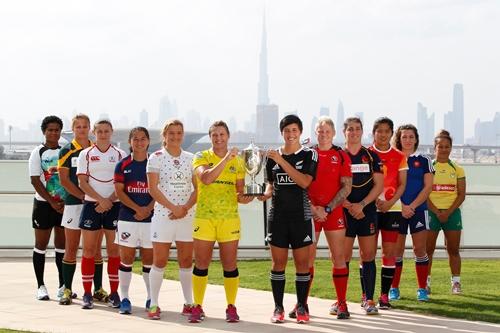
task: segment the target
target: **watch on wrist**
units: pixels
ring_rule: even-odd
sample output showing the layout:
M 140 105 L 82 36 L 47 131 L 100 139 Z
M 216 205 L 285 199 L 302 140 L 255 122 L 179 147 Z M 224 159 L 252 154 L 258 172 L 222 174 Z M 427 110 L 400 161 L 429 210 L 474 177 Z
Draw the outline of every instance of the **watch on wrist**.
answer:
M 330 214 L 332 212 L 332 208 L 328 206 L 324 207 L 325 212 L 328 214 Z
M 366 205 L 366 202 L 363 200 L 362 200 L 358 203 L 363 207 L 367 206 Z

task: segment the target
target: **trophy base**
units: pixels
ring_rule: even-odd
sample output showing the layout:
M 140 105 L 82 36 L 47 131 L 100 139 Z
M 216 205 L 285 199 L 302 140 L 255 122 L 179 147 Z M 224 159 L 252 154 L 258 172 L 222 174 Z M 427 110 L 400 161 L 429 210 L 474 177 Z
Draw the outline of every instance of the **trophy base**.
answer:
M 264 194 L 263 186 L 262 186 L 258 184 L 248 184 L 250 185 L 245 185 L 244 190 L 244 195 L 251 196 L 260 196 Z

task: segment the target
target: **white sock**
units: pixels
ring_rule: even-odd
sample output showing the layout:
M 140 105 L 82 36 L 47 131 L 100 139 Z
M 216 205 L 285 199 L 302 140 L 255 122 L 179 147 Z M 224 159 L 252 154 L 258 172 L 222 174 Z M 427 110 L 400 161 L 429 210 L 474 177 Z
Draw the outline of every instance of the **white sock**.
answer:
M 179 278 L 181 285 L 185 301 L 185 304 L 193 304 L 192 291 L 192 268 L 179 268 Z
M 427 286 L 430 286 L 431 284 L 431 277 L 429 274 L 427 277 Z
M 151 266 L 149 265 L 143 265 L 143 279 L 146 287 L 147 295 L 147 299 L 151 299 L 150 280 L 149 273 L 151 269 Z
M 150 306 L 154 305 L 158 306 L 158 302 L 159 294 L 163 280 L 163 278 L 164 268 L 159 268 L 153 265 L 149 274 L 150 288 L 151 298 L 151 302 Z
M 460 283 L 460 276 L 452 276 L 451 278 L 451 282 L 452 284 L 456 282 Z
M 129 299 L 129 294 L 128 294 L 132 276 L 132 272 L 130 271 L 123 271 L 122 268 L 123 267 L 127 269 L 131 269 L 133 265 L 126 265 L 122 263 L 119 265 L 121 266 L 118 273 L 119 280 L 120 284 L 121 298 L 125 298 Z

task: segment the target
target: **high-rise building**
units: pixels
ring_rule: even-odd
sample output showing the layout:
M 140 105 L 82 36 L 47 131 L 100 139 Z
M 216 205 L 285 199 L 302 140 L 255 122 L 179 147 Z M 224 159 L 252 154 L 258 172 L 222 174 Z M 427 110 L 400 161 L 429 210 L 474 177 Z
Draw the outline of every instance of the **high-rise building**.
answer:
M 475 124 L 474 143 L 479 145 L 483 145 L 492 146 L 490 145 L 500 146 L 500 113 L 496 112 L 494 117 L 492 121 L 480 121 L 480 119 L 477 119 Z
M 157 126 L 162 126 L 165 122 L 165 121 L 169 119 L 178 117 L 177 106 L 177 104 L 175 100 L 170 101 L 170 99 L 166 95 L 161 98 L 159 106 L 159 115 L 157 123 Z
M 149 125 L 149 117 L 148 113 L 144 108 L 139 114 L 139 126 L 141 126 L 147 128 Z
M 421 144 L 432 144 L 435 133 L 435 124 L 434 113 L 428 117 L 427 108 L 419 102 L 417 105 L 417 126 L 419 133 L 419 140 Z
M 279 122 L 279 107 L 275 104 L 270 104 L 270 100 L 268 91 L 269 83 L 267 69 L 267 36 L 265 15 L 264 13 L 263 22 L 259 70 L 259 74 L 258 93 L 256 111 L 256 126 L 255 130 L 256 136 L 256 142 L 265 143 L 277 143 L 279 136 L 279 130 L 278 126 Z
M 320 116 L 326 116 L 330 117 L 330 111 L 329 107 L 322 106 L 321 108 L 320 106 Z
M 344 107 L 342 101 L 339 100 L 339 102 L 337 108 L 337 114 L 335 126 L 336 128 L 336 135 L 333 142 L 337 143 L 344 142 L 343 131 L 343 124 L 345 120 Z
M 444 115 L 444 128 L 449 131 L 453 139 L 455 144 L 464 144 L 464 101 L 463 84 L 455 84 L 453 91 L 453 97 L 452 110 Z
M 317 142 L 317 137 L 315 131 L 316 133 L 316 126 L 318 121 L 318 117 L 314 116 L 313 117 L 311 123 L 310 138 L 310 142 L 314 144 L 318 143 Z

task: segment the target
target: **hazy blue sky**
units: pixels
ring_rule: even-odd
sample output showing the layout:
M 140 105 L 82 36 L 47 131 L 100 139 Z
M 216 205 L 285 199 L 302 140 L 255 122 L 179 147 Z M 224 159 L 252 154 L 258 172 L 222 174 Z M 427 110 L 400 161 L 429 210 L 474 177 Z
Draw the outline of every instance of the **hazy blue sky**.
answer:
M 115 118 L 124 113 L 131 119 L 137 119 L 136 113 L 145 108 L 153 119 L 157 117 L 160 98 L 166 94 L 177 101 L 181 113 L 194 109 L 215 119 L 241 113 L 244 120 L 254 111 L 257 97 L 258 66 L 263 8 L 267 11 L 270 89 L 271 101 L 279 105 L 281 113 L 297 109 L 307 123 L 323 104 L 335 111 L 340 98 L 348 115 L 363 111 L 368 122 L 381 115 L 391 116 L 398 122 L 416 121 L 416 104 L 421 102 L 436 114 L 437 127 L 442 126 L 443 114 L 451 109 L 453 83 L 464 83 L 467 137 L 472 134 L 473 123 L 478 116 L 487 121 L 500 109 L 500 1 L 421 0 L 391 1 L 387 0 L 359 1 L 282 0 L 258 1 L 211 0 L 147 1 L 68 1 L 17 0 L 0 2 L 0 117 L 8 124 L 24 127 L 27 120 L 40 118 L 49 113 L 70 116 L 74 109 L 95 116 L 105 111 Z

